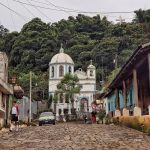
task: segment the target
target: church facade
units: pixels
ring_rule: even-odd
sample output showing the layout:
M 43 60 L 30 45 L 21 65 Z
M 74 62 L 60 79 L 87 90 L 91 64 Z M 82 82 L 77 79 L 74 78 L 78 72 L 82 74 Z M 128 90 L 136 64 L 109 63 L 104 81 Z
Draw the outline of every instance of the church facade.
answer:
M 60 83 L 61 79 L 63 78 L 65 74 L 70 73 L 74 75 L 77 75 L 79 79 L 79 83 L 77 84 L 80 84 L 82 88 L 79 94 L 74 94 L 74 107 L 76 111 L 77 112 L 81 112 L 85 113 L 92 112 L 92 109 L 91 104 L 94 100 L 94 96 L 96 91 L 96 70 L 94 65 L 92 65 L 92 61 L 87 68 L 87 70 L 85 73 L 80 67 L 78 70 L 74 71 L 74 63 L 72 59 L 68 54 L 64 53 L 64 49 L 61 47 L 59 53 L 53 56 L 49 64 L 49 95 L 55 96 L 54 95 L 54 94 L 57 89 L 57 84 Z M 53 112 L 55 109 L 56 113 L 56 117 L 63 116 L 64 116 L 65 110 L 67 110 L 67 112 L 70 116 L 72 111 L 71 112 L 72 107 L 71 103 L 66 103 L 65 98 L 65 94 L 63 97 L 63 101 L 57 101 L 56 106 L 53 101 L 52 104 L 52 108 Z

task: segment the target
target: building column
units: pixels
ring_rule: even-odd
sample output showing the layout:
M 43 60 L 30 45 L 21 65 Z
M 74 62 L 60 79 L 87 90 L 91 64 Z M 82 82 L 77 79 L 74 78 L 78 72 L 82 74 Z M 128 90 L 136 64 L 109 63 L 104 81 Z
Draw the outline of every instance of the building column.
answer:
M 59 120 L 59 108 L 57 103 L 56 106 L 56 120 Z
M 119 107 L 119 91 L 116 87 L 115 92 L 115 96 L 116 96 L 115 100 L 116 108 L 115 113 L 115 117 L 117 117 L 121 116 L 121 113 Z
M 124 105 L 123 112 L 123 116 L 129 116 L 129 110 L 125 107 L 127 107 L 127 92 L 126 83 L 123 79 L 123 97 Z
M 123 79 L 123 96 L 124 108 L 128 107 L 127 106 L 127 94 L 126 83 Z
M 64 105 L 61 105 L 61 115 L 64 116 Z
M 135 104 L 134 111 L 134 116 L 141 116 L 141 108 L 139 107 L 138 98 L 138 89 L 137 76 L 137 72 L 135 68 L 133 71 L 133 81 L 134 95 L 134 100 Z
M 68 103 L 68 114 L 71 115 L 71 103 Z
M 115 103 L 116 107 L 115 105 L 116 109 L 119 109 L 119 96 L 118 89 L 115 89 Z
M 64 104 L 66 100 L 66 96 L 64 92 L 63 94 L 63 102 Z
M 133 82 L 134 94 L 134 98 L 135 106 L 138 107 L 138 89 L 137 76 L 137 72 L 135 68 L 133 71 Z

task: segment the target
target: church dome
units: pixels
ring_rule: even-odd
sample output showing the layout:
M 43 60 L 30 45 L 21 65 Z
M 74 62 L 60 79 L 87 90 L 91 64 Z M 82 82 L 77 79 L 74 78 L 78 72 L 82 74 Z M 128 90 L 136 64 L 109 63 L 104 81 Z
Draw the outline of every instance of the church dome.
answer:
M 74 64 L 73 60 L 72 59 L 69 55 L 64 53 L 64 50 L 61 46 L 60 51 L 60 52 L 52 57 L 50 64 L 51 64 L 61 63 L 59 64 L 63 63 Z

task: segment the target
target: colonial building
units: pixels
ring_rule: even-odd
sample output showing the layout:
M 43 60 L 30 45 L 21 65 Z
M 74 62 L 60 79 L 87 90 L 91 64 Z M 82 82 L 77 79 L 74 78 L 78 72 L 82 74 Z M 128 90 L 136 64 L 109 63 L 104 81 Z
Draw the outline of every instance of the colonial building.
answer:
M 13 89 L 11 85 L 9 84 L 8 83 L 8 59 L 5 53 L 1 52 L 0 53 L 0 126 L 3 126 L 4 125 L 4 121 L 7 120 L 9 113 L 7 112 L 9 112 L 8 108 L 9 110 L 9 106 L 10 100 L 9 102 L 10 98 L 10 95 L 14 94 L 13 93 Z
M 135 116 L 146 115 L 150 114 L 150 43 L 148 43 L 138 47 L 133 54 L 125 64 L 112 82 L 109 86 L 109 92 L 106 96 L 106 112 L 111 116 L 122 116 L 120 115 L 126 116 L 133 115 Z
M 80 93 L 74 95 L 74 104 L 76 111 L 81 112 L 90 112 L 92 111 L 91 104 L 93 101 L 93 95 L 95 94 L 96 88 L 96 73 L 95 66 L 92 65 L 92 61 L 91 64 L 87 67 L 87 71 L 85 73 L 80 67 L 79 70 L 74 71 L 74 63 L 71 57 L 68 55 L 64 53 L 64 49 L 61 47 L 59 53 L 53 56 L 49 64 L 49 95 L 55 96 L 54 95 L 54 94 L 57 89 L 57 85 L 61 80 L 64 76 L 65 74 L 70 73 L 78 76 L 79 80 L 79 83 L 81 86 L 82 87 Z M 58 101 L 56 107 L 56 116 L 63 115 L 64 115 L 64 110 L 67 110 L 68 114 L 71 114 L 71 105 L 70 103 L 66 103 L 65 99 L 65 95 L 64 98 L 62 102 Z M 54 103 L 52 103 L 52 108 L 54 111 Z

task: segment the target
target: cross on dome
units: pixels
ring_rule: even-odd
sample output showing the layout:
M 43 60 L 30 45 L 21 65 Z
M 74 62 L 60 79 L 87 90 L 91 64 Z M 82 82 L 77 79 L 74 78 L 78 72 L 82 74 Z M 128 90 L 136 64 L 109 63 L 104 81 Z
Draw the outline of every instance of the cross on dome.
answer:
M 60 53 L 64 53 L 63 44 L 61 43 Z
M 93 61 L 94 60 L 90 60 L 90 65 L 92 65 Z

